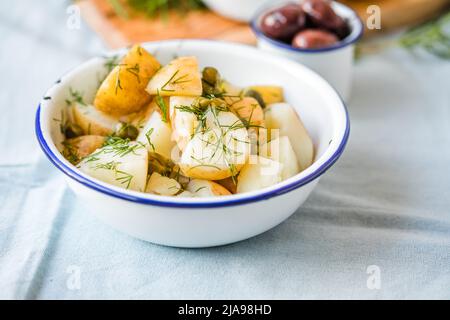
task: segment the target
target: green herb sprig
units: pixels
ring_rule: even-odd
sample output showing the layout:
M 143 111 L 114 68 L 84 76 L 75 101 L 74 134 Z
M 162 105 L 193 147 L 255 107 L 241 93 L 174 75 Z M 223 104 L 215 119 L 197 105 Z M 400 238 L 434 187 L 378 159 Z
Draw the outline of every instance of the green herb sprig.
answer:
M 169 11 L 173 10 L 177 12 L 181 15 L 183 15 L 187 12 L 193 10 L 200 10 L 205 8 L 205 6 L 201 0 L 123 0 L 125 1 L 117 0 L 108 0 L 117 15 L 123 18 L 128 19 L 130 16 L 130 9 L 142 13 L 150 17 L 160 16 L 167 21 Z

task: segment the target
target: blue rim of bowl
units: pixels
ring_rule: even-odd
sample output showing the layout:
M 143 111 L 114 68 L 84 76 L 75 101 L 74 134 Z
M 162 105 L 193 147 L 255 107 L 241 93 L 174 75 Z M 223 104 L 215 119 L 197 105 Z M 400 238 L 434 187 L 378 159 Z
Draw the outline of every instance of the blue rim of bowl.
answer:
M 358 21 L 359 32 L 353 36 L 353 30 L 347 37 L 340 41 L 335 45 L 322 48 L 312 49 L 307 49 L 295 48 L 288 44 L 271 38 L 267 36 L 260 30 L 259 23 L 260 18 L 266 13 L 276 8 L 283 6 L 284 5 L 279 3 L 275 6 L 270 7 L 266 7 L 258 11 L 255 16 L 251 20 L 250 25 L 257 38 L 261 38 L 275 46 L 294 52 L 303 53 L 318 53 L 330 51 L 337 50 L 352 44 L 359 40 L 362 36 L 364 32 L 363 22 L 362 21 L 354 10 L 343 4 L 339 3 L 337 5 L 344 8 L 349 11 L 353 13 L 355 21 Z
M 60 170 L 65 174 L 83 185 L 92 189 L 117 198 L 134 202 L 165 207 L 192 208 L 207 208 L 231 206 L 240 205 L 248 203 L 267 199 L 284 194 L 300 187 L 314 180 L 323 174 L 336 162 L 343 152 L 349 137 L 350 129 L 350 125 L 348 113 L 345 103 L 341 100 L 345 112 L 346 124 L 345 131 L 341 142 L 337 149 L 330 158 L 325 161 L 320 167 L 310 174 L 300 179 L 289 184 L 270 191 L 263 192 L 263 193 L 243 198 L 235 199 L 226 199 L 213 202 L 198 203 L 184 202 L 174 202 L 150 199 L 119 192 L 97 183 L 84 177 L 60 160 L 52 151 L 48 145 L 43 135 L 40 120 L 41 104 L 38 105 L 35 121 L 35 132 L 40 146 L 50 161 Z

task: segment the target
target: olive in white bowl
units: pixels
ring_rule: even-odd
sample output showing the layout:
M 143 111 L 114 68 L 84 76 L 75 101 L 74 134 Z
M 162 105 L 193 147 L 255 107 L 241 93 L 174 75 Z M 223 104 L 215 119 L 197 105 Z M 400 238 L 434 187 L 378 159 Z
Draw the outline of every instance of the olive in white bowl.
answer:
M 343 152 L 349 133 L 349 121 L 345 106 L 334 89 L 315 73 L 293 62 L 264 53 L 244 45 L 198 40 L 175 40 L 143 44 L 164 66 L 175 57 L 196 56 L 202 67 L 216 66 L 229 81 L 243 87 L 256 83 L 275 83 L 283 87 L 285 100 L 294 107 L 296 113 L 302 120 L 313 142 L 314 156 L 313 162 L 301 172 L 282 181 L 261 189 L 229 195 L 219 195 L 210 197 L 166 196 L 124 188 L 93 177 L 73 164 L 61 154 L 62 144 L 67 137 L 61 131 L 61 113 L 67 107 L 66 100 L 73 98 L 73 92 L 79 101 L 94 101 L 99 88 L 99 76 L 107 74 L 108 70 L 106 58 L 94 58 L 76 68 L 64 76 L 48 90 L 38 109 L 36 116 L 36 134 L 43 151 L 54 165 L 66 175 L 69 186 L 90 212 L 104 222 L 129 235 L 158 244 L 182 247 L 203 247 L 227 244 L 254 236 L 270 229 L 288 218 L 306 199 L 324 173 L 330 168 Z M 197 182 L 186 191 L 213 191 L 208 184 Z M 161 176 L 155 175 L 151 184 L 156 190 L 162 183 Z M 135 132 L 121 128 L 118 132 L 135 136 Z M 127 154 L 138 158 L 146 155 L 137 151 Z M 293 139 L 293 148 L 299 147 Z M 247 172 L 250 177 L 255 173 Z M 284 108 L 282 103 L 279 110 Z
M 359 40 L 363 33 L 363 24 L 355 11 L 344 5 L 333 1 L 321 0 L 300 0 L 283 3 L 264 8 L 258 12 L 252 20 L 251 25 L 257 39 L 257 44 L 260 49 L 286 57 L 305 65 L 323 76 L 338 92 L 347 101 L 350 95 L 354 54 L 354 44 Z

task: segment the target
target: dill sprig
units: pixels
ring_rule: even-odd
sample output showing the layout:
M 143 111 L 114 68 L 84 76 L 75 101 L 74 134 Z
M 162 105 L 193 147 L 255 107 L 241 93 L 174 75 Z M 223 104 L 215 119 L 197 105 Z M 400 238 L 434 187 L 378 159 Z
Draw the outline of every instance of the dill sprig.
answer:
M 67 141 L 63 141 L 62 144 L 64 147 L 63 151 L 62 152 L 63 156 L 70 162 L 75 165 L 76 164 L 80 161 L 80 159 L 77 150 L 72 144 Z
M 105 142 L 102 148 L 88 156 L 83 160 L 86 162 L 91 162 L 99 160 L 99 156 L 103 154 L 111 154 L 115 157 L 123 157 L 131 153 L 135 154 L 138 149 L 146 147 L 142 143 L 130 144 L 130 140 L 115 136 L 109 136 Z
M 402 36 L 399 42 L 404 48 L 410 49 L 421 48 L 430 53 L 438 57 L 445 59 L 450 59 L 450 11 L 438 19 L 417 27 L 411 29 Z
M 128 19 L 130 15 L 130 9 L 139 12 L 141 12 L 150 17 L 160 16 L 167 20 L 169 10 L 176 10 L 180 15 L 182 15 L 191 10 L 198 10 L 206 8 L 201 0 L 128 0 L 124 1 L 118 0 L 109 0 L 109 2 L 118 16 Z
M 166 87 L 170 85 L 172 86 L 175 85 L 188 82 L 192 80 L 188 79 L 185 79 L 190 75 L 186 74 L 182 75 L 176 78 L 176 77 L 180 70 L 178 68 L 172 75 L 167 82 L 163 84 L 160 89 L 161 91 L 172 92 L 176 90 L 172 89 L 167 89 Z
M 83 97 L 83 93 L 79 91 L 75 90 L 71 87 L 69 87 L 69 93 L 70 97 L 65 100 L 66 104 L 69 105 L 73 104 L 75 102 L 85 106 L 87 105 L 84 100 Z
M 157 106 L 158 106 L 161 111 L 162 115 L 162 121 L 167 123 L 168 121 L 168 108 L 164 100 L 160 94 L 159 90 L 157 90 L 156 101 Z
M 155 151 L 155 147 L 151 140 L 151 136 L 154 130 L 154 128 L 150 128 L 145 134 L 145 136 L 149 145 L 152 149 L 154 151 Z

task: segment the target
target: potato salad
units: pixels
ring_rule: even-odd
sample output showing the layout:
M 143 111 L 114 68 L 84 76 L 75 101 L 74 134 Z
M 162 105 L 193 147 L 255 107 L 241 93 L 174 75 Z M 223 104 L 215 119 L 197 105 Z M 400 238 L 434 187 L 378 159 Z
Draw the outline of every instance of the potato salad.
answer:
M 211 66 L 200 69 L 198 59 L 193 56 L 177 57 L 164 66 L 154 56 L 137 44 L 122 57 L 105 58 L 105 68 L 109 73 L 100 83 L 93 101 L 85 101 L 83 94 L 71 87 L 67 95 L 64 121 L 60 118 L 62 131 L 65 137 L 61 151 L 65 158 L 87 175 L 115 186 L 131 190 L 164 196 L 193 197 L 222 196 L 253 191 L 268 187 L 290 178 L 311 165 L 314 155 L 313 144 L 300 118 L 293 107 L 284 101 L 283 89 L 275 85 L 255 85 L 239 88 L 221 77 L 219 70 Z

